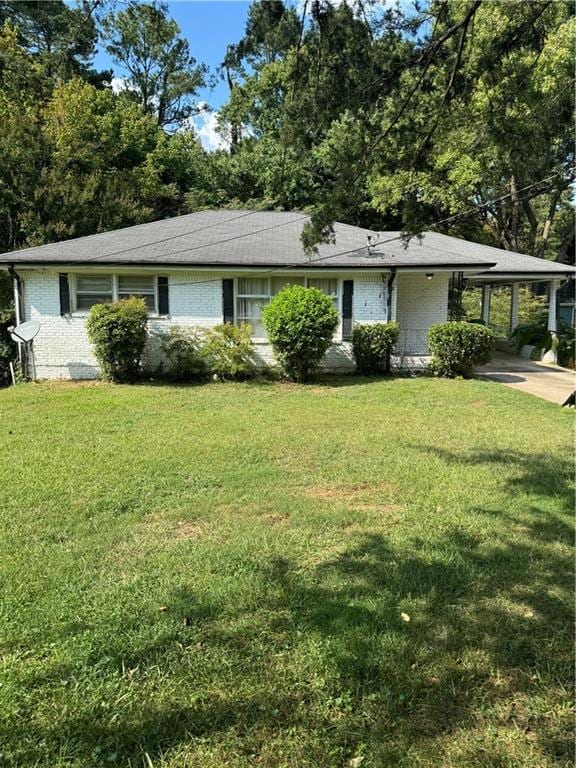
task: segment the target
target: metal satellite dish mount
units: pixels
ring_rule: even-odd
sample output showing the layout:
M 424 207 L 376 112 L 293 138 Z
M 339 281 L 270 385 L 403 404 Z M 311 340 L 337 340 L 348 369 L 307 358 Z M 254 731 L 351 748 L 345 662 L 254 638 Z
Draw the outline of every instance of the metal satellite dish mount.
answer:
M 36 373 L 33 346 L 32 342 L 40 330 L 40 322 L 32 320 L 20 324 L 16 326 L 11 326 L 7 329 L 11 336 L 12 340 L 18 344 L 20 362 L 23 374 L 35 378 Z M 16 378 L 12 362 L 10 365 L 13 383 L 16 383 Z

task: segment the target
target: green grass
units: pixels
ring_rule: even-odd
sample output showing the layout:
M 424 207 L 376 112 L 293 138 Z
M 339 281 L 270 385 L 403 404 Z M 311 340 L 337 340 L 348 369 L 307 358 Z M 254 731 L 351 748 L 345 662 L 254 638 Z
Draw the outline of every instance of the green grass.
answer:
M 0 392 L 0 588 L 0 765 L 8 767 L 84 768 L 106 766 L 157 768 L 338 768 L 361 763 L 362 768 L 473 767 L 545 768 L 572 765 L 572 417 L 556 406 L 490 382 L 419 379 L 375 381 L 352 379 L 320 385 L 216 384 L 198 387 L 31 384 Z

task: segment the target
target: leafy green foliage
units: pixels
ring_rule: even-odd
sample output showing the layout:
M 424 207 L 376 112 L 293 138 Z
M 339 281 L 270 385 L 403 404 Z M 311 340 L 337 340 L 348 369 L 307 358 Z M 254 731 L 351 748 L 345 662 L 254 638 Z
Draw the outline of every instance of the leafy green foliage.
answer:
M 9 363 L 15 360 L 16 354 L 17 346 L 12 340 L 6 328 L 15 325 L 15 320 L 11 279 L 7 273 L 2 271 L 0 274 L 0 387 L 10 384 L 11 376 Z
M 509 287 L 493 287 L 491 291 L 490 304 L 490 326 L 501 336 L 508 337 L 509 333 L 510 311 L 511 296 Z M 519 324 L 529 324 L 538 320 L 546 310 L 547 304 L 547 297 L 543 295 L 536 295 L 526 286 L 521 286 L 519 290 L 519 311 L 518 316 Z M 466 288 L 462 294 L 462 304 L 466 319 L 470 321 L 479 320 L 481 316 L 481 288 Z
M 254 373 L 254 365 L 252 361 L 253 345 L 251 338 L 251 327 L 247 324 L 236 325 L 229 323 L 225 323 L 205 330 L 203 348 L 202 352 L 209 370 L 218 378 L 222 380 L 234 380 L 246 378 Z
M 400 327 L 395 321 L 390 323 L 354 324 L 352 335 L 352 349 L 358 372 L 362 374 L 381 374 L 390 372 L 390 359 L 399 337 Z
M 529 323 L 519 324 L 511 335 L 511 340 L 514 344 L 517 354 L 526 346 L 534 346 L 531 355 L 532 359 L 539 360 L 543 353 L 551 349 L 554 343 L 558 363 L 563 367 L 574 368 L 576 355 L 575 344 L 575 329 L 567 323 L 559 322 L 555 342 L 548 328 L 548 320 L 547 315 L 543 315 Z
M 301 382 L 307 381 L 322 360 L 329 347 L 338 324 L 338 313 L 330 298 L 317 289 L 293 285 L 282 289 L 263 310 L 262 315 L 264 324 L 276 356 L 283 370 L 288 377 Z
M 99 89 L 78 78 L 54 84 L 37 59 L 18 44 L 17 32 L 9 26 L 0 29 L 0 120 L 4 128 L 0 134 L 0 178 L 9 179 L 11 184 L 0 185 L 0 249 L 5 250 L 86 235 L 180 213 L 187 209 L 184 193 L 193 188 L 206 186 L 205 154 L 195 136 L 189 131 L 170 136 L 159 126 L 153 115 L 148 115 L 124 93 L 118 96 L 108 89 Z
M 47 75 L 54 80 L 66 80 L 78 76 L 101 87 L 110 80 L 111 71 L 97 72 L 89 67 L 95 51 L 98 34 L 95 11 L 100 4 L 99 0 L 81 0 L 73 7 L 62 0 L 42 0 L 42 2 L 30 2 L 26 0 L 1 0 L 0 5 L 0 28 L 6 21 L 18 29 L 18 43 L 28 51 Z
M 429 344 L 433 357 L 431 368 L 437 375 L 449 377 L 460 376 L 469 376 L 475 367 L 487 363 L 490 359 L 495 343 L 495 335 L 492 330 L 482 325 L 459 321 L 434 324 L 429 331 Z
M 130 382 L 137 379 L 141 371 L 141 362 L 146 340 L 147 310 L 145 302 L 139 298 L 132 297 L 107 304 L 96 304 L 91 308 L 86 324 L 89 341 L 93 344 L 95 355 L 99 363 L 101 375 L 106 379 L 117 383 Z
M 175 20 L 168 18 L 166 6 L 159 2 L 143 3 L 132 0 L 122 9 L 106 16 L 103 26 L 104 35 L 108 42 L 107 49 L 117 62 L 123 65 L 129 72 L 126 97 L 136 96 L 145 114 L 155 115 L 159 124 L 174 126 L 181 123 L 192 114 L 191 98 L 204 83 L 205 68 L 197 66 L 190 52 L 188 42 L 180 36 L 180 29 Z
M 171 325 L 168 331 L 162 335 L 161 340 L 162 350 L 168 359 L 171 367 L 169 373 L 175 380 L 187 381 L 196 379 L 206 374 L 206 363 L 203 353 L 203 337 L 201 331 L 196 328 L 183 327 L 178 325 Z

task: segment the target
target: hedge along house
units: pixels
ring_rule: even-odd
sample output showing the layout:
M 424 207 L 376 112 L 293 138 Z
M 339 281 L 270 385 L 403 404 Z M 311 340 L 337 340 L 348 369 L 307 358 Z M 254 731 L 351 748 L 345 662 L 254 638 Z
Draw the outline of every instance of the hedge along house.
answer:
M 37 378 L 95 378 L 99 371 L 84 326 L 91 305 L 129 296 L 142 296 L 149 308 L 149 340 L 145 355 L 145 368 L 152 373 L 162 364 L 159 336 L 171 325 L 210 327 L 224 322 L 252 324 L 256 362 L 262 366 L 274 362 L 261 320 L 261 309 L 287 282 L 316 287 L 331 297 L 340 314 L 340 323 L 323 365 L 330 370 L 353 369 L 350 339 L 353 323 L 399 321 L 401 332 L 394 365 L 417 368 L 428 363 L 427 333 L 432 324 L 450 318 L 450 306 L 456 304 L 464 280 L 483 281 L 487 286 L 504 280 L 521 283 L 532 279 L 549 280 L 554 287 L 574 273 L 573 268 L 429 232 L 405 242 L 397 232 L 376 233 L 344 224 L 335 224 L 335 243 L 319 245 L 318 253 L 309 257 L 302 248 L 300 236 L 306 216 L 297 212 L 206 211 L 0 255 L 0 266 L 9 271 L 14 281 L 17 323 L 34 319 L 40 322 L 40 331 L 34 342 L 34 370 Z

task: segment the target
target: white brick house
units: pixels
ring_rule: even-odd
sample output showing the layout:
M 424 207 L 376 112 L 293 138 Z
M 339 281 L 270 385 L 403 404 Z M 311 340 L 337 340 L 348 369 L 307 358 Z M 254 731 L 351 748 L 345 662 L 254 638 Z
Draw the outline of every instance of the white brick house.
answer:
M 324 364 L 327 369 L 342 370 L 354 368 L 349 338 L 353 323 L 399 321 L 401 332 L 395 364 L 413 367 L 425 365 L 428 359 L 427 333 L 431 324 L 448 319 L 450 280 L 465 278 L 486 284 L 550 280 L 552 287 L 573 274 L 573 268 L 432 233 L 405 242 L 398 233 L 376 233 L 342 224 L 335 224 L 336 242 L 320 246 L 316 255 L 308 256 L 301 247 L 299 236 L 305 216 L 299 213 L 228 211 L 208 211 L 0 255 L 0 265 L 13 276 L 18 323 L 37 319 L 41 329 L 33 343 L 36 378 L 95 378 L 99 372 L 84 325 L 91 304 L 129 295 L 141 295 L 149 305 L 149 337 L 145 357 L 145 369 L 154 373 L 162 363 L 158 336 L 173 323 L 184 326 L 207 326 L 246 320 L 252 325 L 257 361 L 261 364 L 273 364 L 273 356 L 260 320 L 261 309 L 284 284 L 291 282 L 314 285 L 332 297 L 342 319 Z

